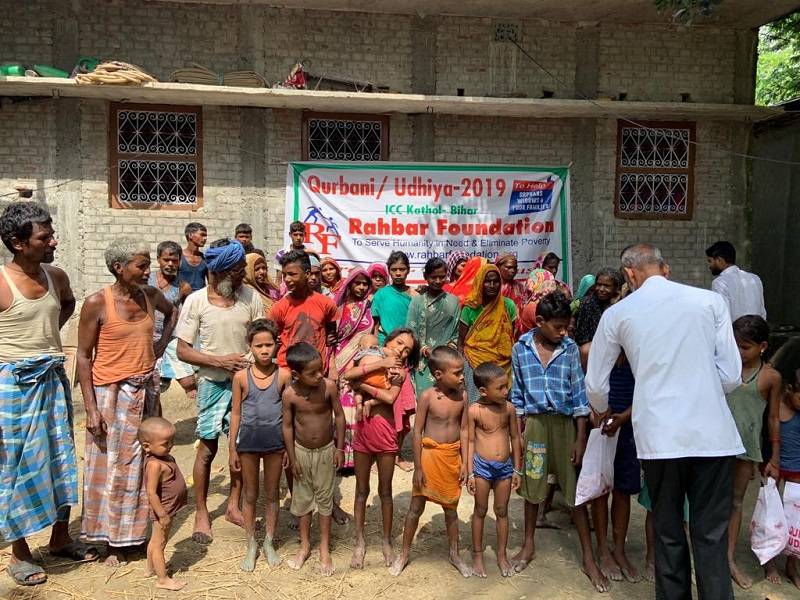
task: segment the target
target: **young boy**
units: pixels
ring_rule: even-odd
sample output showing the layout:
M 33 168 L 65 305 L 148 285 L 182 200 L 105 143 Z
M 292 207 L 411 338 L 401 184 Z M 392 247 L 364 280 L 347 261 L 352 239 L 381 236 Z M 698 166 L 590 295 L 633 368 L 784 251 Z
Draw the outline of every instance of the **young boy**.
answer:
M 566 334 L 572 317 L 568 300 L 558 291 L 543 297 L 537 308 L 536 327 L 521 337 L 512 350 L 513 384 L 510 397 L 524 432 L 525 463 L 524 474 L 518 493 L 525 499 L 525 533 L 523 547 L 513 559 L 518 572 L 526 568 L 535 554 L 534 537 L 539 505 L 547 497 L 547 476 L 553 473 L 568 505 L 572 507 L 572 514 L 580 542 L 583 558 L 582 569 L 598 592 L 607 592 L 609 582 L 600 571 L 593 557 L 586 505 L 574 507 L 577 478 L 576 469 L 581 463 L 585 449 L 587 417 L 590 410 L 584 387 L 584 379 L 578 346 Z
M 471 577 L 472 569 L 459 557 L 458 538 L 458 516 L 456 511 L 461 492 L 461 486 L 467 481 L 467 405 L 464 387 L 464 360 L 456 350 L 447 346 L 439 346 L 432 351 L 429 357 L 429 365 L 436 384 L 424 392 L 418 399 L 413 438 L 414 468 L 412 497 L 404 527 L 402 551 L 389 570 L 392 575 L 398 576 L 408 564 L 411 545 L 427 500 L 440 504 L 443 508 L 450 549 L 450 562 L 465 577 Z
M 285 445 L 294 478 L 291 511 L 300 521 L 300 534 L 301 546 L 296 555 L 286 561 L 290 568 L 299 570 L 310 554 L 310 534 L 312 510 L 315 504 L 320 516 L 320 565 L 322 576 L 333 575 L 334 568 L 329 549 L 335 473 L 343 465 L 345 421 L 336 383 L 323 377 L 322 359 L 318 351 L 308 343 L 299 343 L 290 347 L 286 353 L 287 364 L 291 370 L 292 383 L 283 392 L 282 426 Z M 332 418 L 335 422 L 336 444 L 334 449 Z
M 243 247 L 247 250 L 248 246 L 252 247 L 252 227 L 247 223 L 241 223 L 236 226 L 235 231 L 234 238 L 241 243 Z
M 255 538 L 255 513 L 259 492 L 260 464 L 264 463 L 264 483 L 266 498 L 265 535 L 262 551 L 270 566 L 276 566 L 281 562 L 273 543 L 277 524 L 279 487 L 282 468 L 286 456 L 282 430 L 282 408 L 281 395 L 292 379 L 288 371 L 279 369 L 273 360 L 277 351 L 278 333 L 274 323 L 265 319 L 257 319 L 248 326 L 247 339 L 254 362 L 252 366 L 236 373 L 232 383 L 232 405 L 229 441 L 230 468 L 232 472 L 241 472 L 243 481 L 243 497 L 242 510 L 247 541 L 247 553 L 239 566 L 244 572 L 254 571 L 259 548 Z
M 479 392 L 479 399 L 468 409 L 468 465 L 474 466 L 468 477 L 468 490 L 476 497 L 472 521 L 473 576 L 486 577 L 483 555 L 483 531 L 490 489 L 494 491 L 494 511 L 496 520 L 497 538 L 496 553 L 498 566 L 503 577 L 514 575 L 514 568 L 507 558 L 508 522 L 508 507 L 511 491 L 518 489 L 520 483 L 521 461 L 521 444 L 514 406 L 508 400 L 509 390 L 507 373 L 500 366 L 490 363 L 481 363 L 473 373 L 474 383 Z
M 306 234 L 304 222 L 299 221 L 295 221 L 290 224 L 289 229 L 290 244 L 287 248 L 279 250 L 276 254 L 275 259 L 277 266 L 278 264 L 277 275 L 279 280 L 281 276 L 281 272 L 282 258 L 291 251 L 305 251 L 306 249 L 304 243 Z
M 170 532 L 173 517 L 187 502 L 187 490 L 184 478 L 175 460 L 169 453 L 174 445 L 175 428 L 170 422 L 160 417 L 151 417 L 142 422 L 138 431 L 138 437 L 146 456 L 144 480 L 150 506 L 150 516 L 152 523 L 152 533 L 147 548 L 147 559 L 146 576 L 157 575 L 156 588 L 176 591 L 182 589 L 187 582 L 173 580 L 167 573 L 164 552 Z
M 283 280 L 289 293 L 271 307 L 269 317 L 277 325 L 280 337 L 280 346 L 277 358 L 278 365 L 284 369 L 287 365 L 286 354 L 289 347 L 302 341 L 315 347 L 323 359 L 327 354 L 327 347 L 335 342 L 336 324 L 335 320 L 337 308 L 333 301 L 321 294 L 310 289 L 308 285 L 308 279 L 310 268 L 310 256 L 303 251 L 291 251 L 283 256 L 281 260 Z

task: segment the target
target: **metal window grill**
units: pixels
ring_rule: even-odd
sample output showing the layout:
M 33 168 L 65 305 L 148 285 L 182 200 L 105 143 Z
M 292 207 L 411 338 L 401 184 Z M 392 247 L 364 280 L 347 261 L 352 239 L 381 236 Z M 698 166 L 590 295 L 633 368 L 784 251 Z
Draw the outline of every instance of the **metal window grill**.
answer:
M 695 128 L 693 123 L 647 123 L 638 126 L 620 122 L 618 126 L 618 144 L 616 177 L 615 216 L 622 218 L 667 219 L 690 219 L 693 211 L 693 173 Z
M 334 116 L 308 116 L 305 121 L 305 160 L 366 161 L 377 161 L 386 160 L 388 155 L 388 119 L 384 117 L 367 117 L 341 118 Z

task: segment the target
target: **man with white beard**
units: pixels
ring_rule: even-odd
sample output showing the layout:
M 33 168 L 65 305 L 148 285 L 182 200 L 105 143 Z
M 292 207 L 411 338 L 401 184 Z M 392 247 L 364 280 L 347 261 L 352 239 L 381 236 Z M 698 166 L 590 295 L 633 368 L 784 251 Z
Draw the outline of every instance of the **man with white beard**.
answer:
M 246 330 L 250 322 L 263 316 L 264 310 L 260 297 L 253 289 L 243 284 L 246 265 L 244 248 L 237 240 L 221 239 L 212 243 L 205 256 L 209 272 L 209 282 L 207 287 L 190 294 L 184 303 L 175 332 L 178 339 L 177 355 L 180 360 L 198 366 L 197 401 L 198 413 L 196 433 L 199 441 L 193 471 L 196 505 L 195 523 L 192 537 L 197 543 L 208 544 L 213 540 L 207 498 L 211 464 L 217 452 L 219 435 L 228 433 L 231 408 L 231 382 L 234 373 L 249 366 L 246 356 L 248 349 Z M 241 473 L 231 472 L 231 491 L 225 519 L 242 527 L 243 519 L 239 504 L 242 486 Z

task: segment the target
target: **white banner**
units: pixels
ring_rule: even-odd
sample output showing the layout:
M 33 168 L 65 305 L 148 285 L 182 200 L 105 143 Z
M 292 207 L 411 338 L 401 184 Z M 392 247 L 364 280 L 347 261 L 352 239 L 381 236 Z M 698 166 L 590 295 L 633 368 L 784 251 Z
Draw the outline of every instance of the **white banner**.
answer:
M 562 258 L 560 278 L 571 283 L 569 172 L 567 167 L 548 168 L 523 166 L 397 163 L 327 163 L 295 162 L 288 165 L 285 220 L 287 241 L 289 223 L 300 220 L 306 224 L 306 245 L 321 255 L 334 257 L 344 270 L 386 260 L 391 251 L 400 250 L 408 254 L 412 268 L 410 283 L 422 282 L 422 268 L 427 260 L 435 256 L 444 257 L 456 250 L 494 260 L 498 255 L 511 252 L 517 255 L 520 271 L 517 277 L 524 279 L 539 259 L 549 252 L 554 252 Z

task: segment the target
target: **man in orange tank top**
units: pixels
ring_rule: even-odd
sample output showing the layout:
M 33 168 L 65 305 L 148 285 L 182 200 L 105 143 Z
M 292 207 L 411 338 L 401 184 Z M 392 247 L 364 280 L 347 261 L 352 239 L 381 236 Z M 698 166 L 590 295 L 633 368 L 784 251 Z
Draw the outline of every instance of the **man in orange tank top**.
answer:
M 90 560 L 98 556 L 98 551 L 72 539 L 68 531 L 70 506 L 78 503 L 77 472 L 70 409 L 71 401 L 59 331 L 74 312 L 75 302 L 68 277 L 61 269 L 51 266 L 57 246 L 50 213 L 34 202 L 15 202 L 7 207 L 0 218 L 0 236 L 14 258 L 0 269 L 0 435 L 0 538 L 11 543 L 11 557 L 7 571 L 17 584 L 29 586 L 43 583 L 48 579 L 41 566 L 35 563 L 25 538 L 53 525 L 49 548 L 51 554 L 77 560 Z
M 156 371 L 154 346 L 163 347 L 172 335 L 174 306 L 158 289 L 147 285 L 150 269 L 149 244 L 141 240 L 122 238 L 111 243 L 104 254 L 106 266 L 116 282 L 87 297 L 81 310 L 78 335 L 77 368 L 86 411 L 86 439 L 81 536 L 89 542 L 106 542 L 110 548 L 105 563 L 110 566 L 124 565 L 126 549 L 143 543 L 146 539 L 149 503 L 143 482 L 144 460 L 142 448 L 136 434 L 141 423 L 147 417 L 160 415 L 158 375 Z M 154 309 L 163 313 L 165 322 L 160 340 L 153 342 Z

